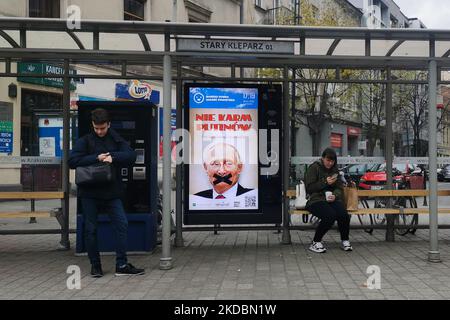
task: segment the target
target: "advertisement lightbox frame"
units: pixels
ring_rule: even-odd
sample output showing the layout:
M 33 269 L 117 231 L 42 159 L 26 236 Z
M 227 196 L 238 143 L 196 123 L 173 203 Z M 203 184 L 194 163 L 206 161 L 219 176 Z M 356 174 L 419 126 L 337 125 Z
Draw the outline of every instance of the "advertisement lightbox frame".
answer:
M 280 165 L 277 175 L 277 186 L 272 189 L 279 190 L 279 196 L 274 198 L 279 200 L 278 204 L 269 206 L 264 203 L 265 192 L 269 191 L 267 187 L 267 180 L 271 177 L 264 177 L 260 174 L 262 165 L 258 156 L 257 164 L 258 188 L 258 209 L 230 209 L 222 210 L 218 209 L 210 210 L 191 210 L 189 205 L 190 197 L 190 164 L 184 164 L 184 202 L 183 223 L 186 225 L 203 225 L 232 224 L 279 224 L 282 220 L 282 197 L 281 180 L 282 174 L 281 161 L 281 150 L 279 150 L 279 156 L 278 160 Z M 190 88 L 216 88 L 257 89 L 258 95 L 258 122 L 258 129 L 266 129 L 268 125 L 264 125 L 265 116 L 263 115 L 269 111 L 264 108 L 263 95 L 270 90 L 275 90 L 278 101 L 276 108 L 279 115 L 278 128 L 282 133 L 282 99 L 283 97 L 281 85 L 256 84 L 235 84 L 213 83 L 186 83 L 184 86 L 183 109 L 184 121 L 184 128 L 190 132 L 192 139 L 194 134 L 190 127 Z M 259 135 L 257 130 L 257 149 L 259 154 Z M 281 147 L 281 133 L 279 139 L 279 144 Z M 188 152 L 191 152 L 190 147 Z

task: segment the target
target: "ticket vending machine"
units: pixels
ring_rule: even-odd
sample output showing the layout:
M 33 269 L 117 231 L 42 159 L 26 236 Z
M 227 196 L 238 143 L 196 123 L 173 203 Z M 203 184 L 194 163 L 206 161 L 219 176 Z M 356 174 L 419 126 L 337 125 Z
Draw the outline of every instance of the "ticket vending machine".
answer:
M 151 251 L 156 247 L 157 229 L 157 208 L 156 204 L 157 194 L 157 161 L 158 151 L 157 108 L 153 103 L 139 102 L 89 101 L 78 101 L 78 128 L 80 137 L 92 131 L 91 116 L 91 111 L 97 108 L 103 108 L 109 112 L 111 120 L 111 127 L 123 137 L 137 153 L 137 160 L 132 166 L 120 168 L 120 178 L 123 182 L 125 190 L 122 200 L 129 224 L 128 231 L 128 252 L 146 252 Z M 100 252 L 115 252 L 115 236 L 107 212 L 102 212 L 98 218 L 98 243 Z M 77 254 L 87 251 L 84 241 L 84 222 L 82 209 L 78 198 L 77 215 Z

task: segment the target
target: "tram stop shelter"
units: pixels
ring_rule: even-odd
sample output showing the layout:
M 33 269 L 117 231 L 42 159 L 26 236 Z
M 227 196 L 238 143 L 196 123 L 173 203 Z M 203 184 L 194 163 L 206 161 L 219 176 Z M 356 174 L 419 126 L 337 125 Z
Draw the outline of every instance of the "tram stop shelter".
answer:
M 388 176 L 387 186 L 392 185 L 392 85 L 397 84 L 427 85 L 429 92 L 428 112 L 429 116 L 430 246 L 429 261 L 440 261 L 438 245 L 437 160 L 437 85 L 450 83 L 441 78 L 442 71 L 450 68 L 450 31 L 440 30 L 382 29 L 249 25 L 190 24 L 165 22 L 99 21 L 83 20 L 78 29 L 72 29 L 65 20 L 16 18 L 2 17 L 0 21 L 0 78 L 15 78 L 19 76 L 14 64 L 29 61 L 52 63 L 63 67 L 64 73 L 59 76 L 64 81 L 63 92 L 62 215 L 63 219 L 61 232 L 64 245 L 69 249 L 69 213 L 70 171 L 68 166 L 70 127 L 70 79 L 136 79 L 162 81 L 163 87 L 163 167 L 162 185 L 163 205 L 161 269 L 172 269 L 170 242 L 171 230 L 171 157 L 171 112 L 172 104 L 177 106 L 177 128 L 182 128 L 182 93 L 184 82 L 263 83 L 281 83 L 283 88 L 283 127 L 281 135 L 283 206 L 282 243 L 290 243 L 289 201 L 286 195 L 289 187 L 290 140 L 290 86 L 294 83 L 376 83 L 386 86 L 386 160 Z M 182 165 L 176 165 L 176 245 L 182 245 L 182 213 Z M 225 40 L 237 43 L 244 42 L 262 44 L 262 50 L 249 45 L 250 49 L 239 47 L 229 50 L 199 46 L 203 40 Z M 292 69 L 335 69 L 335 78 L 312 79 L 292 77 Z M 69 72 L 71 65 L 116 66 L 115 72 L 107 74 L 74 74 Z M 383 76 L 372 80 L 342 78 L 341 70 L 383 70 Z M 391 70 L 427 71 L 428 80 L 405 80 L 391 77 Z M 244 76 L 243 71 L 254 68 L 280 68 L 281 76 L 261 78 Z M 186 73 L 188 67 L 228 68 L 230 76 L 218 77 L 200 73 Z M 129 72 L 133 66 L 144 66 L 155 71 L 136 75 Z M 31 72 L 25 76 L 36 78 L 49 78 L 48 74 Z M 176 101 L 172 101 L 172 86 L 176 87 Z M 128 41 L 135 41 L 137 49 L 127 46 Z M 255 231 L 265 227 L 254 226 Z M 69 41 L 58 41 L 63 38 Z

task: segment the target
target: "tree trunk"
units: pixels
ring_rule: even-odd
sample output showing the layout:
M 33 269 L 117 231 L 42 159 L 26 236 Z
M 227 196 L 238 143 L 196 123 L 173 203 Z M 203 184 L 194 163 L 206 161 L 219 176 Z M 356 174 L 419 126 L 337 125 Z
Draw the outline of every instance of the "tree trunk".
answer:
M 321 154 L 321 131 L 319 130 L 311 130 L 312 146 L 312 156 L 320 156 Z
M 373 139 L 368 139 L 367 154 L 368 157 L 373 157 L 375 145 L 376 145 L 376 141 L 371 140 Z

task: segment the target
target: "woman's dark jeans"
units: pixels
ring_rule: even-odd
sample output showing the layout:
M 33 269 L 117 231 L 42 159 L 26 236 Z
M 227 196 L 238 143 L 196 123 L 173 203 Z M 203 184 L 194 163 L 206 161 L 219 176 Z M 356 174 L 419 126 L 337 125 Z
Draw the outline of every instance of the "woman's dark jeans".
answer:
M 341 241 L 349 240 L 350 216 L 347 211 L 342 202 L 338 201 L 331 202 L 321 201 L 312 204 L 307 208 L 309 212 L 316 217 L 320 219 L 314 238 L 313 242 L 321 242 L 323 237 L 332 227 L 335 221 L 339 222 L 338 223 L 338 227 L 341 235 Z

